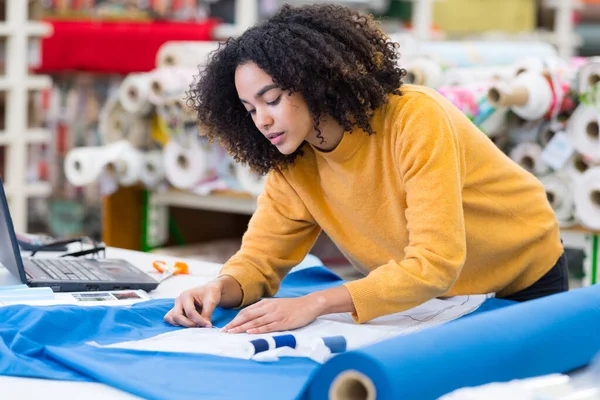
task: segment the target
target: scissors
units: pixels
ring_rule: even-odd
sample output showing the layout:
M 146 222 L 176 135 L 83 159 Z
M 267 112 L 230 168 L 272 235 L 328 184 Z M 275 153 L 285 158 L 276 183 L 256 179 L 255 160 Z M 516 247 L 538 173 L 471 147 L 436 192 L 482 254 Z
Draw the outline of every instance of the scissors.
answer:
M 187 263 L 182 261 L 177 261 L 172 264 L 168 264 L 164 261 L 155 260 L 152 265 L 158 271 L 162 274 L 158 281 L 161 282 L 166 279 L 172 276 L 177 275 L 182 275 L 189 274 L 189 267 Z

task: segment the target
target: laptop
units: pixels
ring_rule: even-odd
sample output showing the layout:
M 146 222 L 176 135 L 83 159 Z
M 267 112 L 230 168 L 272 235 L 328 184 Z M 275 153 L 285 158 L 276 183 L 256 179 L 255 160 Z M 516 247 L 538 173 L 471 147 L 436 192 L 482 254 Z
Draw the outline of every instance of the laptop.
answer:
M 147 291 L 153 290 L 158 286 L 159 282 L 123 259 L 88 259 L 48 258 L 22 257 L 17 240 L 3 184 L 0 177 L 0 262 L 9 272 L 23 283 L 31 287 L 49 287 L 55 292 L 105 291 L 110 290 L 139 289 Z

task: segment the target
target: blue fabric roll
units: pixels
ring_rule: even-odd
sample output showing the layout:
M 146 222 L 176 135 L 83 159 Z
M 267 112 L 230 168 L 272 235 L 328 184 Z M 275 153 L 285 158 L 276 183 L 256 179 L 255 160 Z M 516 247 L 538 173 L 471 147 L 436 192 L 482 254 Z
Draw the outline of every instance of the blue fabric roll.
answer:
M 494 312 L 480 313 L 414 334 L 398 337 L 357 350 L 343 353 L 331 359 L 317 372 L 306 393 L 310 399 L 325 399 L 333 380 L 342 372 L 352 370 L 361 372 L 372 380 L 376 389 L 377 399 L 434 399 L 458 388 L 525 378 L 552 373 L 565 372 L 587 365 L 600 348 L 600 284 L 498 309 Z

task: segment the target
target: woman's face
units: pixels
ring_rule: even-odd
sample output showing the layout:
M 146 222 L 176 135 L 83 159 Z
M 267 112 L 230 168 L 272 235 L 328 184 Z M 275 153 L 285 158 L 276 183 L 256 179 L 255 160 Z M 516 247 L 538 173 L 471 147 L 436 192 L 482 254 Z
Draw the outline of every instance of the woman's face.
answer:
M 236 68 L 235 83 L 239 99 L 249 113 L 255 125 L 265 138 L 283 154 L 292 154 L 310 136 L 315 136 L 314 123 L 302 94 L 296 92 L 291 94 L 283 91 L 273 83 L 273 79 L 253 62 L 248 62 Z

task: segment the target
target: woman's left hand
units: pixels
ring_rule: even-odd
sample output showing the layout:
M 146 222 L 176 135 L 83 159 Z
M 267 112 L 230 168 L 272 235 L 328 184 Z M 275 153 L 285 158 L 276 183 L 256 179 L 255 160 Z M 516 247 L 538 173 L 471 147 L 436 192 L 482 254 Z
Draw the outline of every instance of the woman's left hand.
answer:
M 317 305 L 309 296 L 304 297 L 292 298 L 264 299 L 244 309 L 230 322 L 221 330 L 228 333 L 240 333 L 245 332 L 251 334 L 267 333 L 277 331 L 284 331 L 299 328 L 307 325 L 316 319 L 320 314 Z

